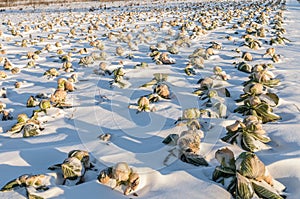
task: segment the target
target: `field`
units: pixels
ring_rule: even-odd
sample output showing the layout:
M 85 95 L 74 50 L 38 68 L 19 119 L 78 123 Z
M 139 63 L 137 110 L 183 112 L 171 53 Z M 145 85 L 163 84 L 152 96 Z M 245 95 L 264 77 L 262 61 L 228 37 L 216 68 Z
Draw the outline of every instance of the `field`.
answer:
M 300 197 L 300 133 L 299 128 L 300 117 L 299 64 L 297 60 L 300 49 L 299 18 L 300 4 L 296 1 L 192 1 L 97 2 L 47 5 L 4 7 L 0 14 L 1 19 L 0 30 L 0 120 L 0 198 L 213 198 L 282 198 L 295 199 Z

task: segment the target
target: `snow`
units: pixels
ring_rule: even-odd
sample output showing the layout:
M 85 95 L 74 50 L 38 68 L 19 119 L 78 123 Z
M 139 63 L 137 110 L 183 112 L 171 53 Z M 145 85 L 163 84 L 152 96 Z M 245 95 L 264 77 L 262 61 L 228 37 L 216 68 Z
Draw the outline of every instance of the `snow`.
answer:
M 20 68 L 21 72 L 14 75 L 7 70 L 8 78 L 0 80 L 0 87 L 7 88 L 7 98 L 0 98 L 15 118 L 11 121 L 0 121 L 0 187 L 23 174 L 36 174 L 45 173 L 58 179 L 55 173 L 46 168 L 63 161 L 71 150 L 80 149 L 89 151 L 98 171 L 88 171 L 84 183 L 74 186 L 62 185 L 58 183 L 42 194 L 46 198 L 126 198 L 135 196 L 124 196 L 121 188 L 112 189 L 106 185 L 99 184 L 97 176 L 101 170 L 118 162 L 126 162 L 139 173 L 141 181 L 136 192 L 140 198 L 231 198 L 230 193 L 218 183 L 212 181 L 212 172 L 218 164 L 214 157 L 216 150 L 225 146 L 233 150 L 236 156 L 242 151 L 239 147 L 230 145 L 220 140 L 226 131 L 224 127 L 243 117 L 233 112 L 237 105 L 234 101 L 242 92 L 242 82 L 246 81 L 248 74 L 239 71 L 231 64 L 238 59 L 232 58 L 237 55 L 233 50 L 238 47 L 243 51 L 250 51 L 254 57 L 253 65 L 257 63 L 272 63 L 270 59 L 262 56 L 268 46 L 263 44 L 263 48 L 256 51 L 250 50 L 246 47 L 239 47 L 239 43 L 225 39 L 226 35 L 231 35 L 239 42 L 241 34 L 234 34 L 234 30 L 228 29 L 236 20 L 224 27 L 219 27 L 191 41 L 191 46 L 179 47 L 179 54 L 169 55 L 177 61 L 174 65 L 156 65 L 149 56 L 149 46 L 160 42 L 164 50 L 175 41 L 175 37 L 167 34 L 171 27 L 159 28 L 157 21 L 169 21 L 179 17 L 173 12 L 167 12 L 167 7 L 184 5 L 183 1 L 178 1 L 167 4 L 152 4 L 148 0 L 131 7 L 122 6 L 124 2 L 104 3 L 76 3 L 62 7 L 58 5 L 26 7 L 20 10 L 16 6 L 0 13 L 1 22 L 0 28 L 3 32 L 0 41 L 6 51 L 1 57 L 7 57 L 14 66 Z M 300 4 L 294 0 L 287 0 L 287 8 L 284 12 L 284 27 L 288 33 L 283 35 L 292 41 L 283 45 L 275 45 L 277 54 L 281 55 L 282 61 L 274 64 L 272 71 L 281 81 L 280 85 L 272 89 L 280 98 L 280 105 L 273 110 L 283 118 L 279 121 L 263 125 L 272 141 L 268 144 L 271 148 L 256 153 L 276 180 L 285 185 L 288 198 L 295 199 L 300 197 L 300 134 L 298 130 L 300 118 L 300 102 L 298 55 L 300 51 L 300 20 L 297 15 L 300 11 Z M 207 120 L 210 127 L 201 141 L 200 154 L 210 163 L 208 167 L 198 167 L 184 163 L 172 156 L 165 166 L 164 161 L 173 147 L 162 144 L 162 140 L 173 132 L 179 134 L 187 128 L 174 124 L 184 109 L 198 107 L 203 103 L 192 92 L 198 87 L 197 81 L 201 78 L 211 75 L 214 66 L 220 66 L 231 76 L 227 87 L 233 96 L 225 101 L 229 111 L 227 119 L 213 118 Z M 111 32 L 101 24 L 91 35 L 97 37 L 105 46 L 103 51 L 109 55 L 105 61 L 108 65 L 108 69 L 112 70 L 120 66 L 119 61 L 123 61 L 128 87 L 122 88 L 109 86 L 113 76 L 93 74 L 94 69 L 98 69 L 101 61 L 85 66 L 78 65 L 79 59 L 99 50 L 90 46 L 85 39 L 90 21 L 95 22 L 97 17 L 103 19 L 107 17 L 112 25 L 111 16 L 119 16 L 124 11 L 143 12 L 140 16 L 142 20 L 124 23 L 133 32 L 124 32 L 125 35 L 142 36 L 148 41 L 136 43 L 137 50 L 131 50 L 126 44 L 119 41 L 114 37 L 110 40 L 103 35 Z M 47 114 L 42 116 L 44 130 L 36 137 L 24 138 L 20 135 L 11 135 L 4 133 L 14 125 L 18 114 L 23 113 L 30 115 L 35 108 L 26 108 L 26 101 L 30 96 L 45 92 L 48 96 L 55 91 L 57 78 L 62 77 L 68 78 L 73 73 L 77 73 L 79 81 L 75 83 L 76 91 L 68 93 L 68 102 L 72 103 L 73 107 L 66 109 L 51 108 Z M 152 87 L 140 88 L 140 86 L 153 78 L 153 73 L 169 73 L 167 82 L 171 91 L 171 98 L 154 104 L 156 111 L 136 113 L 136 110 L 127 108 L 131 104 L 136 104 L 139 97 L 152 93 Z M 217 51 L 215 55 L 204 61 L 205 69 L 196 69 L 196 76 L 187 76 L 184 72 L 184 68 L 188 62 L 188 56 L 199 47 L 207 48 L 211 41 L 222 43 L 223 48 Z M 42 73 L 53 67 L 59 69 L 62 65 L 56 52 L 58 48 L 53 45 L 58 41 L 62 43 L 64 52 L 73 52 L 72 61 L 75 72 L 69 73 L 61 71 L 59 77 L 47 79 Z M 9 18 L 15 28 L 20 21 L 33 27 L 40 23 L 55 22 L 55 18 L 61 19 L 70 25 L 61 26 L 57 25 L 51 30 L 32 29 L 28 32 L 21 31 L 23 36 L 11 36 L 10 29 L 5 24 Z M 52 46 L 51 52 L 43 51 L 36 60 L 37 68 L 24 68 L 29 60 L 23 57 L 27 52 L 40 50 L 49 42 Z M 10 192 L 0 192 L 0 198 L 25 198 L 23 191 L 12 191 Z M 30 40 L 30 35 L 37 43 L 22 47 L 16 43 L 25 39 Z M 103 142 L 97 136 L 107 132 L 112 135 L 110 142 Z M 124 56 L 115 55 L 115 48 L 121 45 L 125 50 Z M 97 9 L 93 12 L 89 12 L 89 8 L 104 5 L 111 9 Z M 149 67 L 133 69 L 135 65 L 146 61 Z M 154 5 L 165 10 L 160 13 L 149 11 Z M 69 35 L 70 27 L 76 27 L 77 35 L 73 37 Z M 81 55 L 77 51 L 86 47 L 89 53 Z M 21 88 L 14 88 L 15 81 L 23 82 Z M 128 53 L 133 53 L 134 59 L 125 58 Z M 54 39 L 47 39 L 49 34 L 54 34 Z M 120 27 L 112 32 L 119 34 Z M 179 27 L 173 27 L 176 35 Z M 188 12 L 182 12 L 182 16 L 187 16 Z M 38 38 L 46 38 L 41 43 Z M 213 4 L 218 1 L 213 1 L 206 4 Z M 137 23 L 141 28 L 134 28 Z M 86 20 L 79 21 L 85 16 Z

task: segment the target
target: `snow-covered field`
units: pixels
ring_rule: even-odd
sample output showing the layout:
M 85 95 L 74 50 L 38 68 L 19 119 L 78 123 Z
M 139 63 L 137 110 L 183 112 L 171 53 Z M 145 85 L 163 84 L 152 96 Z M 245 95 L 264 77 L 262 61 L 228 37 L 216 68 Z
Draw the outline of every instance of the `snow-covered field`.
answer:
M 239 63 L 244 62 L 252 67 L 258 64 L 273 64 L 273 68 L 267 69 L 281 82 L 272 88 L 266 87 L 265 91 L 277 94 L 280 100 L 278 105 L 272 111 L 282 119 L 262 124 L 264 130 L 271 141 L 265 144 L 260 144 L 255 154 L 264 163 L 273 179 L 275 189 L 286 187 L 283 194 L 288 198 L 295 199 L 300 198 L 300 119 L 299 62 L 297 61 L 300 50 L 299 18 L 300 4 L 296 0 L 280 1 L 278 6 L 263 9 L 268 1 L 262 1 L 249 8 L 250 1 L 194 1 L 177 1 L 170 3 L 144 1 L 136 3 L 127 2 L 101 3 L 78 3 L 70 5 L 53 5 L 46 7 L 5 8 L 0 14 L 0 88 L 6 89 L 1 91 L 0 106 L 5 104 L 1 116 L 8 113 L 14 118 L 0 122 L 0 187 L 24 174 L 44 174 L 50 178 L 49 190 L 36 192 L 32 187 L 27 190 L 45 198 L 231 198 L 231 195 L 221 183 L 214 182 L 212 177 L 216 166 L 221 165 L 214 156 L 217 150 L 226 147 L 233 151 L 236 158 L 244 151 L 239 144 L 232 145 L 221 140 L 227 133 L 226 126 L 247 117 L 233 111 L 242 104 L 235 101 L 243 93 L 243 82 L 248 81 L 249 73 L 238 70 Z M 196 134 L 203 132 L 199 149 L 196 153 L 207 161 L 208 166 L 197 166 L 183 162 L 178 157 L 180 146 L 165 145 L 162 141 L 170 134 L 179 134 L 191 127 L 176 121 L 187 108 L 207 109 L 212 110 L 212 117 L 193 118 L 201 123 L 201 130 L 195 130 Z M 18 115 L 24 112 L 29 118 L 40 106 L 26 107 L 28 97 L 43 94 L 44 100 L 49 100 L 57 89 L 59 78 L 65 78 L 74 91 L 68 91 L 63 105 L 52 99 L 52 107 L 37 114 L 41 129 L 37 130 L 39 134 L 32 137 L 23 137 L 24 130 L 15 134 L 8 132 L 17 121 Z M 83 183 L 76 185 L 70 180 L 63 186 L 61 171 L 49 170 L 50 166 L 63 162 L 71 150 L 85 150 L 89 152 L 91 162 L 95 167 L 86 171 Z M 125 162 L 139 174 L 140 180 L 136 190 L 128 196 L 123 195 L 124 185 L 112 189 L 113 179 L 107 184 L 101 184 L 97 179 L 101 170 L 113 166 L 119 162 Z M 213 76 L 214 87 L 209 90 L 217 89 L 216 83 L 230 92 L 230 98 L 219 92 L 217 97 L 212 97 L 213 107 L 205 106 L 206 99 L 201 99 L 193 93 L 200 86 L 199 79 Z M 154 94 L 158 102 L 150 103 L 149 111 L 138 111 L 138 100 L 143 96 L 149 97 L 158 83 L 166 84 L 171 92 L 166 99 Z M 26 198 L 25 187 L 14 191 L 0 192 L 0 198 Z M 167 74 L 166 80 L 147 87 L 140 87 L 153 79 L 155 73 Z M 228 80 L 223 80 L 213 71 L 217 65 L 227 74 Z M 270 40 L 276 38 L 275 25 L 284 43 L 270 45 Z M 242 37 L 247 32 L 259 45 L 257 49 L 250 49 L 252 42 Z M 214 102 L 221 104 L 228 109 L 219 114 Z M 276 51 L 274 56 L 264 55 L 267 49 L 273 47 Z M 98 137 L 103 134 L 111 134 L 109 141 L 103 141 Z M 251 53 L 253 60 L 246 61 L 243 55 L 247 52 Z M 196 49 L 204 51 L 200 55 L 192 57 Z M 162 53 L 167 53 L 167 60 L 163 59 Z M 279 23 L 281 13 L 283 22 Z M 151 57 L 155 52 L 159 55 Z M 50 69 L 57 69 L 46 73 Z

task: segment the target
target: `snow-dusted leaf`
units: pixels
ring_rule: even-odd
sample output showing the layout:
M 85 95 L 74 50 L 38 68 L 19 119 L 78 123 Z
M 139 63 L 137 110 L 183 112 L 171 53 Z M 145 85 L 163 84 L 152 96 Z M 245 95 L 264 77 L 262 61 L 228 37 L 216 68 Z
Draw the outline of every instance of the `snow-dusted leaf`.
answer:
M 257 112 L 258 116 L 260 116 L 262 118 L 262 122 L 265 123 L 275 121 L 281 119 L 281 117 L 271 112 L 271 110 L 268 104 L 264 103 L 262 103 L 260 104 L 255 107 L 255 111 Z
M 76 179 L 78 177 L 82 176 L 84 172 L 84 168 L 80 160 L 74 157 L 69 157 L 71 158 L 67 158 L 61 166 L 64 178 L 67 179 Z
M 264 101 L 271 106 L 277 106 L 279 102 L 279 97 L 274 93 L 265 93 L 267 94 L 262 94 L 259 96 L 262 101 Z
M 208 166 L 209 164 L 207 162 L 202 156 L 198 155 L 182 155 L 180 158 L 182 161 L 187 163 L 192 164 L 196 166 Z
M 254 138 L 252 138 L 252 136 L 248 134 L 244 133 L 242 136 L 242 146 L 245 150 L 253 152 L 258 149 L 255 145 L 254 142 Z
M 12 180 L 3 186 L 0 191 L 4 191 L 2 192 L 6 191 L 10 191 L 14 189 L 15 188 L 20 187 L 20 184 L 19 184 L 17 179 L 13 179 L 15 180 Z
M 237 194 L 240 198 L 247 199 L 251 199 L 253 197 L 254 193 L 254 191 L 251 183 L 250 180 L 243 176 L 238 173 L 236 174 L 237 178 Z
M 254 179 L 259 178 L 264 176 L 265 174 L 266 169 L 265 166 L 258 158 L 254 153 L 248 152 L 242 152 L 236 160 L 236 167 L 239 173 L 244 176 L 249 178 Z
M 177 134 L 169 134 L 162 142 L 162 143 L 167 144 L 177 145 L 176 144 L 179 137 L 179 135 Z
M 261 141 L 259 142 L 267 143 L 271 141 L 271 140 L 268 136 L 255 133 L 250 134 L 257 140 Z
M 253 181 L 252 184 L 256 194 L 261 198 L 274 199 L 283 199 L 283 197 L 276 193 L 263 186 L 262 186 L 257 183 Z

